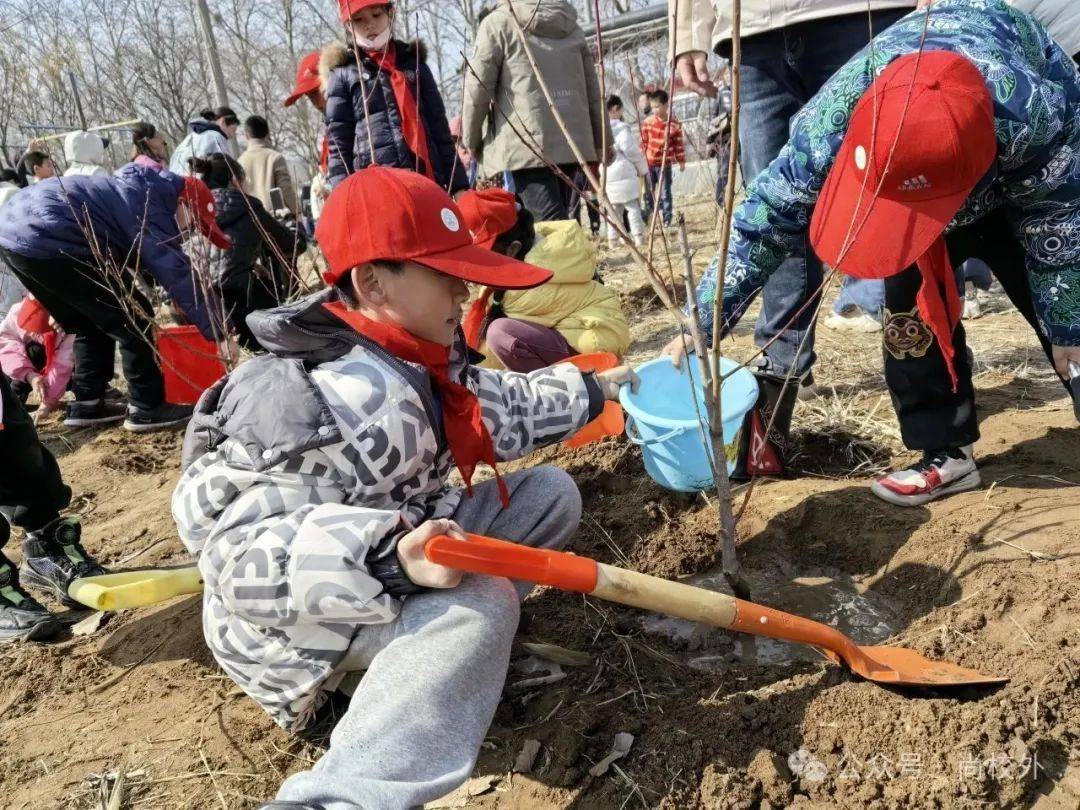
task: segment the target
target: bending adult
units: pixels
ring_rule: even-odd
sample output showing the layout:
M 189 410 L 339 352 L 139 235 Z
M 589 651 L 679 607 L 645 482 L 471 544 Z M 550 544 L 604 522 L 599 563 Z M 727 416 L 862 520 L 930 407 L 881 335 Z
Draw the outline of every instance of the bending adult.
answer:
M 197 288 L 189 259 L 181 248 L 182 230 L 201 230 L 215 245 L 228 246 L 228 240 L 215 223 L 212 193 L 201 180 L 160 172 L 132 163 L 107 176 L 52 178 L 35 184 L 11 198 L 0 218 L 0 257 L 68 334 L 77 334 L 72 388 L 76 399 L 69 407 L 65 425 L 79 427 L 121 421 L 129 431 L 144 432 L 180 423 L 190 415 L 191 408 L 165 404 L 163 377 L 153 347 L 153 308 L 136 282 L 139 275 L 150 274 L 205 337 L 215 339 L 209 308 Z M 114 358 L 118 343 L 129 394 L 128 409 L 104 396 L 114 372 Z
M 809 238 L 821 259 L 852 277 L 885 278 L 884 345 L 885 375 L 906 447 L 924 452 L 922 461 L 877 480 L 872 492 L 894 505 L 915 505 L 981 485 L 972 447 L 979 435 L 971 373 L 953 268 L 970 257 L 985 260 L 1036 335 L 1059 376 L 1069 377 L 1068 363 L 1080 361 L 1080 161 L 1061 158 L 1080 153 L 1080 76 L 1068 55 L 1032 17 L 999 0 L 939 0 L 926 12 L 914 12 L 882 33 L 832 77 L 791 124 L 791 138 L 768 168 L 750 183 L 746 200 L 735 211 L 724 288 L 718 291 L 715 259 L 696 290 L 706 329 L 730 330 L 780 264 Z M 711 323 L 715 296 L 723 295 L 722 322 Z M 679 357 L 681 340 L 676 338 L 667 350 Z
M 478 161 L 480 177 L 511 171 L 516 191 L 537 221 L 567 219 L 573 189 L 548 164 L 554 163 L 571 179 L 579 166 L 574 151 L 550 108 L 514 23 L 515 17 L 524 31 L 529 48 L 573 143 L 587 163 L 606 162 L 604 143 L 610 155 L 613 140 L 591 51 L 572 5 L 564 0 L 499 0 L 499 5 L 483 19 L 477 31 L 474 53 L 465 69 L 465 85 L 462 118 L 462 141 Z M 528 144 L 519 137 L 519 131 L 529 139 Z

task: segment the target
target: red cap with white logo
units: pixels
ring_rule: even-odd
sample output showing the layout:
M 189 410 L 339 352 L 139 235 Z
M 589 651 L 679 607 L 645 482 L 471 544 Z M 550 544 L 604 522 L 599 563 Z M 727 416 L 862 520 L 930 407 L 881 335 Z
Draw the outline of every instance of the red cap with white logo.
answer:
M 817 202 L 811 222 L 810 237 L 817 256 L 833 267 L 858 278 L 885 278 L 913 264 L 943 232 L 993 162 L 997 152 L 992 101 L 984 79 L 972 61 L 950 51 L 927 51 L 909 54 L 894 60 L 865 92 L 853 110 L 849 127 Z
M 443 189 L 425 176 L 403 169 L 374 166 L 356 171 L 340 184 L 329 197 L 316 227 L 316 237 L 330 267 L 323 277 L 331 285 L 352 268 L 368 262 L 411 260 L 444 274 L 500 289 L 527 289 L 544 283 L 552 277 L 552 272 L 496 253 L 475 244 L 459 208 Z

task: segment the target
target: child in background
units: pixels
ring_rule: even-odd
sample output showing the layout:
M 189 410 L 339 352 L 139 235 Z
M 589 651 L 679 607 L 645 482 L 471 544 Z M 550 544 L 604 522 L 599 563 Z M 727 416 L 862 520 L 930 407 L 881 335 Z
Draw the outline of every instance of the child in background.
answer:
M 578 221 L 566 220 L 535 223 L 529 211 L 513 195 L 499 188 L 461 194 L 460 207 L 476 244 L 512 258 L 522 256 L 528 263 L 553 271 L 552 279 L 537 289 L 510 291 L 485 290 L 473 305 L 466 320 L 465 333 L 471 348 L 481 348 L 481 337 L 486 338 L 486 350 L 494 361 L 484 365 L 503 366 L 513 371 L 530 372 L 578 354 L 609 352 L 621 357 L 629 347 L 629 328 L 616 293 L 597 281 L 595 250 Z
M 209 267 L 212 280 L 218 287 L 228 322 L 235 331 L 239 345 L 249 350 L 258 350 L 258 344 L 246 323 L 246 316 L 256 310 L 278 306 L 292 297 L 299 275 L 296 265 L 307 246 L 306 239 L 300 230 L 285 226 L 267 211 L 260 200 L 244 191 L 245 171 L 237 160 L 221 153 L 215 153 L 205 158 L 191 158 L 191 166 L 211 190 L 216 211 L 215 218 L 218 226 L 231 243 L 226 249 L 211 245 L 209 251 Z
M 130 160 L 135 163 L 159 171 L 167 170 L 169 153 L 165 138 L 152 123 L 141 121 L 135 124 L 132 130 L 132 147 L 130 155 Z
M 326 103 L 325 115 L 330 148 L 328 180 L 334 188 L 352 172 L 369 165 L 405 168 L 424 175 L 452 194 L 470 187 L 466 169 L 457 158 L 444 105 L 420 43 L 409 44 L 392 38 L 393 5 L 382 0 L 338 0 L 340 16 L 345 28 L 346 44 L 335 43 L 324 49 L 319 66 Z
M 626 367 L 592 375 L 565 364 L 524 375 L 472 367 L 459 325 L 470 282 L 500 287 L 533 287 L 552 274 L 475 246 L 454 201 L 431 181 L 411 171 L 373 167 L 354 172 L 330 197 L 316 232 L 328 264 L 329 288 L 291 305 L 252 316 L 251 327 L 269 353 L 247 361 L 203 395 L 184 444 L 185 471 L 172 499 L 180 536 L 205 576 L 204 624 L 207 643 L 223 669 L 285 729 L 302 730 L 341 682 L 366 669 L 316 768 L 290 776 L 268 808 L 322 807 L 407 808 L 441 797 L 468 778 L 502 692 L 521 599 L 532 586 L 496 577 L 468 576 L 425 560 L 424 545 L 434 536 L 468 531 L 551 549 L 566 545 L 580 520 L 581 498 L 569 475 L 551 466 L 533 467 L 471 485 L 475 466 L 516 459 L 575 434 L 637 377 Z M 466 483 L 463 491 L 446 480 L 455 463 Z
M 69 384 L 74 366 L 74 335 L 66 335 L 37 299 L 28 296 L 13 307 L 0 325 L 0 368 L 10 378 L 14 394 L 24 405 L 31 391 L 37 394 L 40 404 L 33 416 L 34 424 L 56 409 Z
M 647 117 L 642 126 L 642 149 L 648 165 L 650 196 L 650 216 L 659 199 L 664 227 L 672 224 L 672 199 L 671 188 L 673 164 L 677 164 L 682 172 L 685 168 L 685 158 L 683 136 L 681 124 L 669 114 L 669 96 L 662 88 L 649 92 L 649 97 L 652 114 Z
M 636 246 L 644 243 L 644 225 L 640 203 L 640 178 L 648 175 L 648 168 L 639 146 L 639 140 L 631 126 L 623 120 L 623 102 L 619 96 L 611 95 L 607 100 L 607 108 L 613 135 L 614 161 L 605 169 L 605 191 L 616 212 L 620 222 L 627 220 Z M 614 248 L 618 245 L 618 234 L 608 223 L 607 230 L 609 247 Z

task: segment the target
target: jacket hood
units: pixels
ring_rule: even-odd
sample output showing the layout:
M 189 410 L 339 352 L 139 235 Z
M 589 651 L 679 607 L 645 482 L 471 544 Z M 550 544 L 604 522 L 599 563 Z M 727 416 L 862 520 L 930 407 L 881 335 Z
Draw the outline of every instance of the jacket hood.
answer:
M 321 92 L 327 93 L 330 75 L 335 68 L 355 63 L 356 55 L 353 46 L 346 42 L 338 41 L 325 46 L 320 54 L 318 69 Z M 410 42 L 394 39 L 393 41 L 398 51 L 404 53 L 414 51 L 418 62 L 426 60 L 426 45 L 420 40 L 414 40 Z
M 216 132 L 222 135 L 222 137 L 226 137 L 225 134 L 217 124 L 202 118 L 196 118 L 189 121 L 188 126 L 189 131 L 196 134 L 201 134 L 210 131 Z
M 508 13 L 513 13 L 526 31 L 542 38 L 564 38 L 579 28 L 576 9 L 564 0 L 501 0 Z
M 271 309 L 252 312 L 246 317 L 246 322 L 256 339 L 266 350 L 279 357 L 303 360 L 314 365 L 336 359 L 349 351 L 357 342 L 356 333 L 326 310 L 323 304 L 337 299 L 333 289 L 324 289 L 291 303 Z
M 69 133 L 65 138 L 64 145 L 65 160 L 69 163 L 79 163 L 101 165 L 104 158 L 104 144 L 101 138 L 95 133 L 83 131 Z
M 224 188 L 213 189 L 212 193 L 215 201 L 215 217 L 218 225 L 224 229 L 229 227 L 250 212 L 247 195 L 235 186 L 229 186 Z

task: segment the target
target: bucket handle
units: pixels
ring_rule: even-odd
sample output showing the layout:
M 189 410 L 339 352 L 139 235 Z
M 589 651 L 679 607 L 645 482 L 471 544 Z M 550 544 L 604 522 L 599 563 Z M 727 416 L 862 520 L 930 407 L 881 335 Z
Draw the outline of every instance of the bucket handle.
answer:
M 642 438 L 636 429 L 636 424 L 634 418 L 627 412 L 625 427 L 627 438 L 631 443 L 639 446 L 643 446 L 666 441 L 685 431 L 685 428 L 678 426 L 673 428 L 666 433 L 649 439 Z

